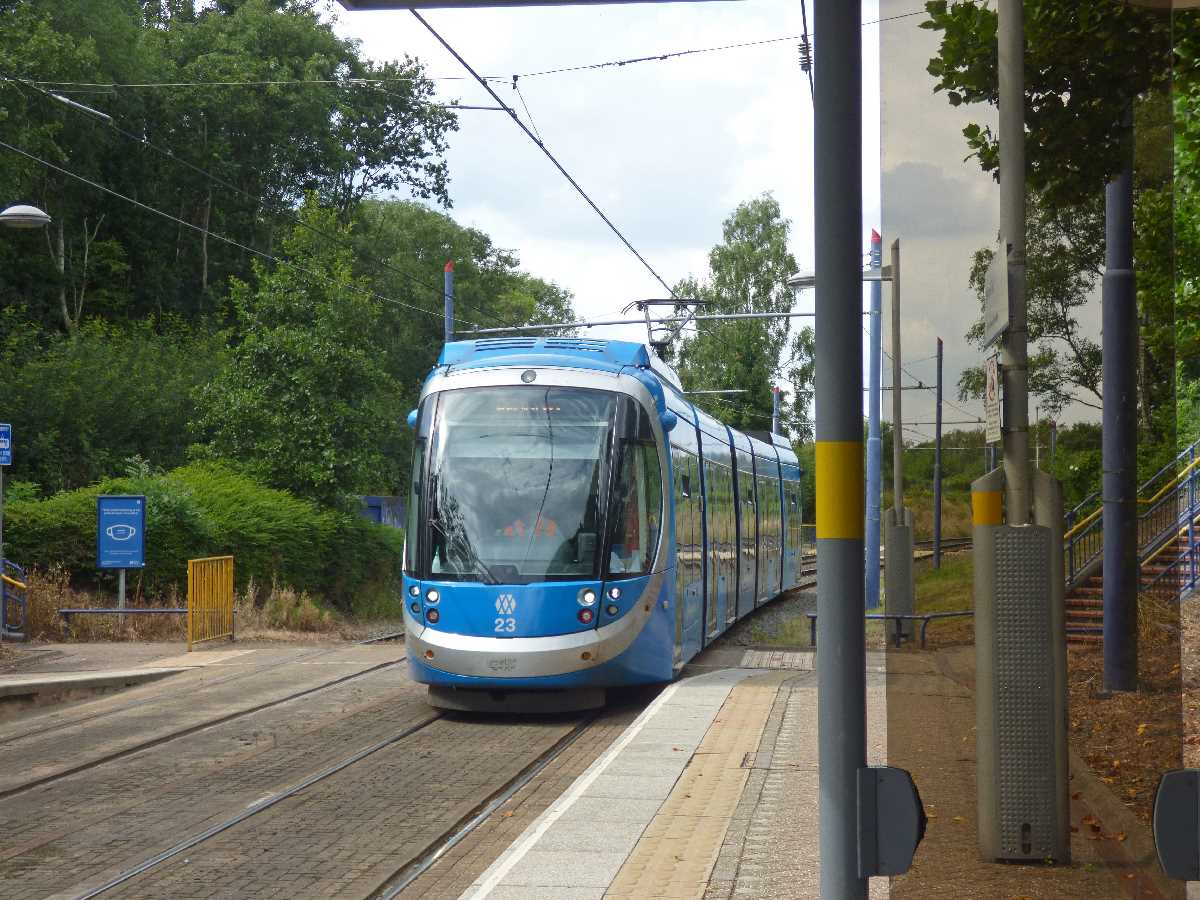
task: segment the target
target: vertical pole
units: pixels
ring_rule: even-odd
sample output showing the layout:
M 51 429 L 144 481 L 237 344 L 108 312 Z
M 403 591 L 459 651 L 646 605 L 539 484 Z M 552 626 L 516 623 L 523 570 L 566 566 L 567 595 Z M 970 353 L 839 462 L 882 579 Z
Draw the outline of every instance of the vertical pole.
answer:
M 1111 691 L 1132 691 L 1137 689 L 1138 636 L 1137 631 L 1137 597 L 1138 579 L 1136 499 L 1136 415 L 1137 411 L 1136 346 L 1138 331 L 1132 244 L 1133 233 L 1132 154 L 1128 118 L 1120 125 L 1126 133 L 1126 156 L 1124 169 L 1106 186 L 1106 264 L 1102 289 L 1103 410 L 1102 415 L 1103 523 L 1104 688 Z
M 942 426 L 943 408 L 942 403 L 943 343 L 941 337 L 937 338 L 936 369 L 937 376 L 936 387 L 935 438 L 934 481 L 933 534 L 934 549 L 933 564 L 935 569 L 940 568 L 941 558 L 941 523 L 942 501 Z
M 120 568 L 118 576 L 118 608 L 124 611 L 126 604 L 126 569 Z M 118 614 L 118 626 L 123 628 L 124 622 L 124 614 Z
M 0 466 L 0 574 L 3 574 L 5 557 L 4 554 L 4 536 L 3 532 L 4 518 L 4 484 L 3 479 L 5 466 Z
M 781 434 L 780 425 L 780 389 L 776 386 L 772 386 L 772 400 L 773 404 L 772 415 L 772 434 Z
M 998 30 L 999 74 L 999 142 L 1001 158 L 1001 233 L 1009 248 L 1008 267 L 1011 317 L 1009 328 L 1002 341 L 1000 358 L 1003 382 L 1004 429 L 1002 436 L 1007 525 L 1024 525 L 1030 521 L 1030 473 L 1028 462 L 1027 325 L 1025 287 L 1026 243 L 1025 142 L 1023 55 L 1024 49 L 1023 0 L 1000 0 Z
M 904 505 L 903 460 L 902 383 L 900 325 L 900 244 L 898 238 L 891 244 L 891 262 L 892 380 L 893 432 L 893 449 L 894 467 L 893 471 L 894 505 L 897 525 L 904 524 L 903 513 Z
M 1049 423 L 1049 466 L 1052 473 L 1054 471 L 1057 437 L 1057 425 L 1056 421 L 1052 419 Z
M 444 343 L 451 343 L 454 339 L 454 264 L 451 259 L 445 263 L 444 270 Z
M 834 900 L 866 900 L 869 880 L 858 875 L 858 777 L 866 762 L 866 689 L 865 668 L 863 427 L 862 422 L 862 273 L 861 269 L 862 177 L 861 120 L 862 86 L 860 4 L 834 0 L 815 0 L 814 31 L 822 36 L 822 52 L 816 56 L 814 149 L 815 167 L 816 274 L 821 287 L 816 296 L 816 445 L 818 600 L 818 709 L 820 896 Z
M 866 607 L 871 610 L 879 609 L 880 603 L 881 474 L 881 437 L 880 430 L 882 339 L 881 317 L 882 311 L 882 281 L 875 280 L 870 285 L 868 427 L 867 456 L 866 584 Z M 871 268 L 880 269 L 882 265 L 882 237 L 874 229 L 871 234 Z

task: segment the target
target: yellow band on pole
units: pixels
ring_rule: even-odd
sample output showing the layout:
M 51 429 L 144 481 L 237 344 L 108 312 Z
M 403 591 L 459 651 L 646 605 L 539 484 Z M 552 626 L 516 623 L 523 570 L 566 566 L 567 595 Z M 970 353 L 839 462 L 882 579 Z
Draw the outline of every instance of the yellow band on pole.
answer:
M 864 533 L 863 441 L 817 441 L 815 447 L 816 515 L 816 539 L 863 539 Z
M 1002 525 L 1002 491 L 978 491 L 972 493 L 972 512 L 974 525 Z

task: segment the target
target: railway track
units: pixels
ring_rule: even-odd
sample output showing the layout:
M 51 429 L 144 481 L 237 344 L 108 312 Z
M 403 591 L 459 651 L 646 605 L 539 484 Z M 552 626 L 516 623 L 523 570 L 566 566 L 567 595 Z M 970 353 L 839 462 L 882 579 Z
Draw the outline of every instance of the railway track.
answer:
M 432 713 L 425 718 L 394 735 L 370 745 L 290 786 L 262 798 L 241 812 L 177 843 L 171 847 L 127 869 L 108 881 L 77 896 L 79 900 L 86 900 L 103 894 L 225 831 L 322 781 L 347 769 L 364 759 L 421 731 L 445 716 L 440 713 Z
M 60 780 L 98 766 L 121 759 L 193 734 L 204 729 L 245 718 L 269 709 L 336 687 L 379 671 L 400 665 L 407 657 L 387 661 L 269 701 L 215 718 L 202 721 L 186 727 L 86 761 L 0 791 L 1 800 Z M 79 725 L 132 708 L 139 704 L 128 704 L 104 712 L 10 737 L 0 743 L 8 744 Z M 278 666 L 272 665 L 243 675 L 257 674 Z M 237 679 L 231 677 L 215 682 L 222 683 Z M 305 656 L 301 660 L 320 654 Z
M 362 748 L 290 785 L 273 792 L 240 811 L 209 827 L 195 833 L 127 868 L 107 880 L 76 895 L 77 900 L 86 900 L 106 894 L 288 800 L 388 749 L 403 752 L 408 742 L 417 740 L 434 724 L 440 722 L 452 724 L 458 721 L 457 714 L 432 710 L 428 715 L 390 736 Z M 530 761 L 516 774 L 486 796 L 466 815 L 460 818 L 426 845 L 415 858 L 383 881 L 369 893 L 373 897 L 389 900 L 399 895 L 430 869 L 449 851 L 483 824 L 502 806 L 543 771 L 577 741 L 599 717 L 598 712 L 581 720 L 543 752 Z M 464 728 L 470 724 L 470 719 L 462 721 Z

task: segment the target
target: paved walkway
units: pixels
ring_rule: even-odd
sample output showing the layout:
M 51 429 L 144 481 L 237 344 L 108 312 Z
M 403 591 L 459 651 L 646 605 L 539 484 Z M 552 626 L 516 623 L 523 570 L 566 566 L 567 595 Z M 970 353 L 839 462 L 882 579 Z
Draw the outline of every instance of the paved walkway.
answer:
M 668 687 L 629 727 L 463 894 L 463 898 L 587 900 L 594 898 L 729 898 L 816 897 L 819 873 L 817 843 L 816 685 L 811 653 L 761 654 L 746 650 L 741 661 L 759 666 L 723 669 L 689 678 Z M 869 718 L 873 744 L 870 762 L 881 763 L 886 725 L 881 659 L 874 659 L 869 689 Z M 887 897 L 887 881 L 875 878 L 871 898 Z

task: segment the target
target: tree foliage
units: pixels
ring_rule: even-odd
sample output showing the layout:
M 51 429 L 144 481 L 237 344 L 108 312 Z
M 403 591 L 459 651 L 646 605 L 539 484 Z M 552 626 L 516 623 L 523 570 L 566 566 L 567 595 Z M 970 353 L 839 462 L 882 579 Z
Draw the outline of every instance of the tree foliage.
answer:
M 1136 98 L 1166 90 L 1170 77 L 1171 17 L 1115 0 L 1025 0 L 1025 61 L 1026 183 L 1056 209 L 1092 201 L 1124 164 L 1126 148 L 1121 119 Z M 926 67 L 935 80 L 934 92 L 944 92 L 950 105 L 982 103 L 998 106 L 997 8 L 980 0 L 933 0 L 925 4 L 929 18 L 920 27 L 941 33 L 939 52 Z M 989 126 L 973 123 L 963 128 L 968 148 L 984 170 L 999 175 L 999 139 Z
M 41 323 L 72 331 L 90 314 L 117 319 L 176 313 L 192 319 L 217 309 L 229 276 L 248 278 L 251 251 L 272 252 L 280 234 L 290 230 L 296 206 L 310 190 L 348 222 L 361 199 L 376 191 L 404 190 L 414 196 L 448 204 L 447 135 L 457 127 L 453 112 L 432 104 L 433 86 L 420 63 L 409 57 L 376 65 L 362 57 L 355 43 L 338 38 L 312 0 L 196 4 L 174 0 L 145 4 L 132 0 L 31 0 L 0 5 L 0 118 L 5 141 L 65 172 L 9 151 L 0 152 L 0 196 L 37 203 L 55 219 L 39 252 L 29 240 L 14 251 L 0 249 L 0 300 L 24 303 Z M 66 174 L 73 173 L 184 221 L 177 225 Z M 71 96 L 113 117 L 110 124 L 53 99 L 50 92 Z
M 673 350 L 681 380 L 687 390 L 741 389 L 747 393 L 733 401 L 715 396 L 696 396 L 696 403 L 732 426 L 746 430 L 769 430 L 772 416 L 772 387 L 784 372 L 811 381 L 812 334 L 795 336 L 791 360 L 780 359 L 788 340 L 789 318 L 772 318 L 699 323 L 696 333 L 684 335 Z M 723 224 L 723 241 L 710 251 L 708 277 L 703 282 L 691 278 L 676 287 L 677 296 L 701 300 L 703 313 L 781 313 L 791 311 L 794 296 L 786 281 L 796 270 L 796 263 L 787 247 L 790 223 L 783 217 L 778 203 L 769 193 L 739 205 Z M 798 394 L 792 409 L 807 411 L 808 393 Z M 809 383 L 795 386 L 810 391 Z
M 1027 226 L 1027 319 L 1029 327 L 1029 388 L 1040 404 L 1054 415 L 1075 401 L 1099 410 L 1102 398 L 1100 346 L 1080 329 L 1078 312 L 1087 302 L 1103 271 L 1104 245 L 1095 241 L 1095 233 L 1103 231 L 1103 206 L 1097 201 L 1060 211 L 1034 194 L 1029 200 Z M 975 253 L 969 281 L 983 307 L 986 273 L 995 253 L 991 248 L 982 248 Z M 966 369 L 959 380 L 959 399 L 982 398 L 984 389 L 984 370 L 979 366 Z M 968 341 L 984 352 L 982 316 L 966 334 Z
M 198 391 L 196 430 L 204 437 L 204 456 L 233 459 L 262 482 L 329 505 L 340 504 L 348 493 L 367 490 L 384 472 L 383 446 L 387 433 L 397 428 L 379 342 L 380 302 L 353 270 L 353 252 L 326 239 L 323 234 L 345 235 L 349 230 L 337 225 L 334 215 L 309 201 L 300 211 L 301 223 L 284 241 L 282 263 L 273 267 L 254 262 L 254 285 L 235 281 L 231 298 L 236 311 L 237 340 L 226 368 Z

